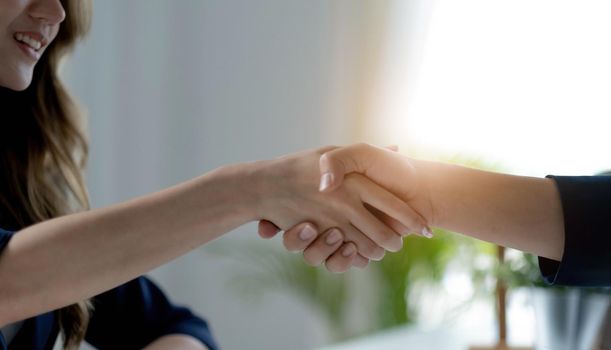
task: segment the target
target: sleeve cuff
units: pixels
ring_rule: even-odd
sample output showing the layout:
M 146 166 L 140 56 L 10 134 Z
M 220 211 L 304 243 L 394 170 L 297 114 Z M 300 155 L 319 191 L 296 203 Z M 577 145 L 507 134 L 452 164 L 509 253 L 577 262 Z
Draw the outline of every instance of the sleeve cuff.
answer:
M 542 257 L 538 257 L 539 267 L 542 276 L 545 282 L 551 285 L 556 284 L 556 280 L 560 270 L 561 262 L 549 259 Z
M 611 237 L 608 219 L 611 214 L 611 176 L 556 176 L 548 175 L 547 178 L 553 179 L 559 192 L 563 211 L 565 234 L 564 250 L 561 262 L 539 257 L 539 266 L 544 279 L 550 284 L 581 286 L 611 286 Z

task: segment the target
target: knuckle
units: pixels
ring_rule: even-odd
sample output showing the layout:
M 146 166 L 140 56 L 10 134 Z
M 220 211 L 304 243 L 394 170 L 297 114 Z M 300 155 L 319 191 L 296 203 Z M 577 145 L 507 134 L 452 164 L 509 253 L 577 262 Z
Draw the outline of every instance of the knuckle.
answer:
M 283 237 L 283 245 L 285 249 L 289 251 L 293 251 L 297 250 L 294 245 L 294 243 L 290 238 L 289 236 L 285 235 Z
M 318 153 L 318 155 L 322 155 L 327 153 L 331 151 L 339 148 L 339 146 L 335 145 L 330 145 L 322 147 L 321 147 L 316 150 L 316 153 Z
M 294 232 L 286 232 L 283 236 L 283 244 L 286 250 L 291 251 L 297 251 L 305 249 L 307 247 L 306 242 L 302 241 L 301 240 L 297 238 L 297 234 Z
M 364 142 L 359 142 L 353 147 L 357 150 L 362 150 L 360 151 L 367 149 L 370 145 L 368 143 Z
M 372 144 L 365 142 L 360 142 L 355 145 L 355 150 L 358 152 L 363 153 L 371 151 L 374 147 Z
M 320 155 L 320 162 L 327 165 L 329 167 L 333 167 L 340 163 L 341 161 L 333 151 L 329 151 Z

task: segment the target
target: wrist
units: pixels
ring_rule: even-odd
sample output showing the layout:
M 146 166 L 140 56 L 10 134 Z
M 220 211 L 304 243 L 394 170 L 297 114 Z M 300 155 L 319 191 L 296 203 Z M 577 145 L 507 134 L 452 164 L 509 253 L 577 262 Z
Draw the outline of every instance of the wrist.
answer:
M 430 161 L 420 160 L 410 158 L 413 167 L 415 183 L 418 190 L 414 200 L 416 209 L 425 219 L 429 226 L 438 227 L 442 226 L 444 206 L 444 201 L 440 200 L 440 184 L 444 182 L 440 179 L 440 175 L 443 173 L 439 163 Z
M 218 176 L 223 179 L 224 186 L 225 190 L 223 192 L 226 199 L 230 206 L 229 210 L 234 211 L 240 218 L 245 223 L 261 219 L 263 217 L 262 212 L 262 199 L 270 191 L 266 190 L 267 178 L 265 171 L 268 167 L 269 161 L 253 161 L 223 166 L 216 170 Z
M 249 185 L 252 166 L 249 162 L 222 166 L 178 186 L 183 188 L 181 192 L 179 202 L 183 209 L 182 217 L 191 217 L 189 221 L 197 226 L 196 231 L 206 231 L 210 229 L 215 233 L 212 239 L 230 231 L 253 220 L 256 216 L 253 206 L 257 199 L 254 192 Z

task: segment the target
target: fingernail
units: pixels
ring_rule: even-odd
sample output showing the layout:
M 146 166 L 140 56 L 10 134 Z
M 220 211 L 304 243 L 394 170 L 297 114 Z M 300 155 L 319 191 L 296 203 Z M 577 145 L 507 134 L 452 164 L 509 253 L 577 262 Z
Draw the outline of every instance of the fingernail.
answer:
M 380 248 L 381 249 L 377 250 L 375 254 L 370 259 L 370 260 L 377 261 L 381 261 L 384 257 L 386 253 L 386 251 L 385 250 Z
M 326 243 L 329 245 L 333 245 L 338 242 L 342 239 L 342 236 L 340 232 L 336 230 L 334 230 L 327 236 L 326 241 Z
M 333 181 L 333 174 L 327 172 L 322 175 L 320 184 L 319 189 L 319 191 L 323 192 L 324 191 L 330 187 Z
M 299 238 L 304 241 L 308 241 L 309 240 L 316 235 L 316 232 L 313 227 L 309 225 L 305 225 L 301 230 L 299 233 Z
M 427 227 L 424 227 L 421 232 L 422 236 L 423 236 L 430 239 L 431 238 L 433 238 L 433 234 L 431 230 Z
M 354 245 L 353 244 L 349 244 L 342 250 L 342 254 L 344 257 L 348 257 L 350 256 L 356 252 L 356 249 Z
M 401 236 L 399 242 L 400 242 L 393 252 L 397 252 L 401 250 L 403 247 L 403 239 Z

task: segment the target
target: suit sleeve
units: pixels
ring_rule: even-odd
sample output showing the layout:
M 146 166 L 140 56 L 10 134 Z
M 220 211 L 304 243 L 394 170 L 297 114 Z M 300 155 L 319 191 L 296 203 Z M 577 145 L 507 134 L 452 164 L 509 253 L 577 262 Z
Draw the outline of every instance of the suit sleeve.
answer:
M 581 286 L 611 286 L 611 176 L 555 176 L 549 175 L 555 182 L 560 195 L 564 219 L 565 239 L 563 256 L 561 262 L 539 257 L 539 266 L 544 279 L 551 284 Z

